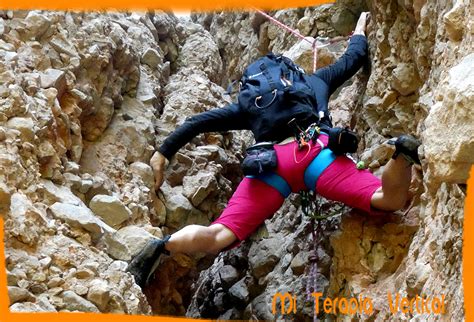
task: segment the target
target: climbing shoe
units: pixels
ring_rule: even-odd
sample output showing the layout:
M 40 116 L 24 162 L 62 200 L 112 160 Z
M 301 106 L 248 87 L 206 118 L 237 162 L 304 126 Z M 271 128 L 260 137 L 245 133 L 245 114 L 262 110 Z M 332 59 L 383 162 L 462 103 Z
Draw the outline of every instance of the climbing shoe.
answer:
M 165 236 L 162 240 L 158 239 L 152 238 L 145 246 L 132 260 L 126 270 L 134 276 L 136 284 L 143 288 L 148 282 L 151 276 L 159 265 L 161 256 L 163 254 L 170 254 L 165 248 L 165 244 L 167 243 L 171 236 Z
M 418 148 L 422 143 L 411 135 L 403 135 L 399 137 L 391 139 L 387 142 L 388 144 L 395 145 L 396 150 L 392 156 L 392 159 L 396 159 L 398 155 L 402 154 L 408 162 L 418 164 L 419 166 L 420 162 L 418 155 Z

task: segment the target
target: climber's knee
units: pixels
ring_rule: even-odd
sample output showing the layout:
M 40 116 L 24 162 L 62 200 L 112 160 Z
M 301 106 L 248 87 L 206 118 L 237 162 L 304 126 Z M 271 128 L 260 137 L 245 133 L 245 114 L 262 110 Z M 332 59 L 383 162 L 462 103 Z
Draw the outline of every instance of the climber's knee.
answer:
M 208 227 L 207 231 L 209 242 L 209 247 L 208 252 L 213 254 L 217 254 L 223 249 L 235 242 L 237 239 L 236 235 L 228 228 L 222 224 L 217 223 Z

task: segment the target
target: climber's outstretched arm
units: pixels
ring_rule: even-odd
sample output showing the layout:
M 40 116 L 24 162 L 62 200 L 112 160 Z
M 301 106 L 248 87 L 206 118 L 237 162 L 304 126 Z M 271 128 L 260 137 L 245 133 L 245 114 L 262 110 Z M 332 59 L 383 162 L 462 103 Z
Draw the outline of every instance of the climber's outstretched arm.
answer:
M 365 36 L 365 30 L 367 17 L 368 13 L 362 13 L 360 17 L 353 35 L 346 51 L 335 63 L 320 69 L 308 77 L 309 83 L 313 89 L 317 103 L 318 114 L 327 125 L 332 126 L 330 121 L 329 112 L 327 108 L 329 99 L 332 93 L 347 80 L 352 77 L 367 60 L 367 40 Z
M 354 75 L 367 60 L 367 40 L 365 36 L 366 24 L 368 16 L 368 12 L 363 12 L 360 16 L 353 34 L 350 40 L 349 46 L 345 52 L 336 62 L 317 71 L 314 76 L 323 80 L 329 86 L 328 93 L 329 96 L 340 86 Z
M 241 113 L 237 104 L 232 104 L 222 108 L 215 109 L 198 114 L 189 118 L 170 135 L 165 140 L 158 150 L 152 157 L 150 163 L 154 173 L 155 179 L 155 190 L 159 189 L 163 182 L 165 169 L 171 157 L 183 146 L 198 134 L 208 132 L 214 132 L 245 129 L 248 129 L 248 123 Z
M 189 118 L 170 135 L 165 140 L 158 150 L 159 152 L 169 160 L 176 152 L 193 138 L 199 134 L 207 132 L 219 132 L 224 131 L 248 129 L 248 123 L 244 116 L 240 111 L 238 104 L 231 104 L 225 107 L 214 109 L 195 115 Z

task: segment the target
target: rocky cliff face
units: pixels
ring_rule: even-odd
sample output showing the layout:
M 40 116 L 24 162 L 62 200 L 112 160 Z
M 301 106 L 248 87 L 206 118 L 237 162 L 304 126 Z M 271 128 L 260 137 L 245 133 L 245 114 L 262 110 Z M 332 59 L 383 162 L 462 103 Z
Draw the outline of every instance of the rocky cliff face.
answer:
M 303 66 L 311 66 L 311 50 L 255 13 L 219 13 L 195 15 L 189 23 L 162 12 L 144 14 L 31 12 L 2 12 L 0 20 L 0 198 L 5 227 L 6 266 L 12 311 L 77 311 L 140 314 L 170 314 L 206 317 L 273 319 L 270 302 L 276 292 L 297 294 L 299 307 L 293 317 L 303 321 L 312 318 L 314 302 L 308 294 L 316 289 L 331 297 L 373 297 L 375 309 L 370 318 L 380 320 L 410 318 L 410 314 L 391 315 L 386 299 L 387 291 L 408 295 L 446 296 L 446 318 L 460 321 L 463 316 L 463 291 L 461 281 L 463 205 L 467 175 L 474 153 L 474 121 L 469 109 L 473 102 L 474 74 L 472 8 L 470 2 L 393 2 L 367 3 L 342 1 L 334 5 L 273 12 L 273 16 L 308 36 L 345 36 L 352 30 L 360 11 L 368 9 L 373 13 L 368 32 L 371 63 L 332 98 L 331 107 L 335 123 L 351 125 L 364 137 L 356 158 L 363 160 L 375 173 L 380 174 L 392 151 L 382 143 L 389 137 L 411 131 L 423 141 L 422 166 L 413 170 L 412 200 L 403 212 L 377 219 L 324 201 L 324 211 L 343 215 L 321 223 L 314 240 L 309 219 L 302 214 L 299 196 L 290 197 L 276 215 L 238 249 L 222 253 L 216 258 L 179 255 L 166 259 L 149 287 L 142 292 L 125 269 L 129 260 L 152 237 L 161 237 L 191 223 L 207 225 L 220 214 L 240 178 L 239 162 L 252 137 L 246 132 L 201 134 L 177 154 L 169 168 L 165 184 L 157 196 L 153 191 L 153 175 L 148 163 L 154 148 L 188 116 L 228 103 L 231 99 L 221 86 L 238 77 L 248 62 L 270 50 L 287 53 Z M 320 65 L 330 63 L 344 51 L 347 42 L 338 42 L 320 51 Z

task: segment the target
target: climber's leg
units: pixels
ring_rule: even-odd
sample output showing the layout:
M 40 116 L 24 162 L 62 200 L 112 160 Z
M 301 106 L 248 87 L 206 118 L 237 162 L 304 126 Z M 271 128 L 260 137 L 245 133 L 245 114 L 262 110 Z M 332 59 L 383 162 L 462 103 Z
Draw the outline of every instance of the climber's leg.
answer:
M 372 197 L 371 202 L 372 206 L 378 209 L 392 211 L 400 209 L 405 205 L 408 197 L 408 192 L 411 180 L 411 164 L 415 163 L 420 164 L 418 153 L 418 148 L 422 142 L 410 135 L 403 135 L 395 139 L 390 140 L 389 143 L 395 145 L 396 150 L 391 159 L 385 167 L 382 177 L 382 188 L 377 190 Z
M 257 179 L 244 178 L 229 201 L 227 206 L 219 218 L 208 227 L 197 225 L 190 225 L 185 227 L 173 234 L 165 247 L 170 252 L 180 252 L 189 254 L 199 252 L 216 253 L 230 246 L 235 246 L 250 235 L 254 231 L 268 218 L 279 209 L 284 199 L 276 189 Z
M 221 216 L 208 227 L 197 225 L 188 225 L 170 236 L 166 236 L 163 240 L 153 239 L 133 258 L 127 269 L 134 277 L 137 284 L 142 287 L 146 286 L 147 281 L 159 264 L 161 256 L 166 250 L 170 252 L 181 252 L 190 254 L 198 252 L 217 253 L 223 249 L 237 246 L 239 242 L 245 239 L 252 233 L 268 218 L 281 207 L 284 199 L 278 190 L 257 179 L 244 178 L 238 187 Z
M 411 180 L 411 163 L 420 163 L 417 152 L 420 142 L 410 135 L 402 135 L 394 141 L 396 150 L 392 158 L 385 167 L 381 180 L 367 170 L 358 170 L 354 162 L 345 156 L 338 156 L 334 162 L 329 165 L 319 178 L 316 185 L 317 192 L 325 198 L 342 202 L 349 206 L 370 212 L 375 213 L 379 210 L 384 211 L 395 211 L 403 208 L 408 198 L 408 192 Z
M 374 194 L 382 185 L 381 180 L 367 170 L 358 170 L 353 160 L 342 154 L 336 158 L 320 175 L 316 184 L 316 189 L 317 193 L 327 199 L 341 202 L 351 207 L 360 209 L 370 213 L 374 212 L 371 203 L 371 199 Z
M 237 240 L 236 235 L 227 227 L 221 224 L 215 224 L 208 227 L 199 225 L 190 225 L 186 226 L 171 236 L 170 240 L 166 243 L 165 248 L 172 253 L 185 253 L 190 254 L 199 252 L 203 252 L 215 254 L 232 243 Z
M 375 208 L 387 211 L 395 211 L 401 209 L 406 203 L 408 196 L 408 191 L 411 180 L 411 165 L 402 155 L 398 155 L 395 159 L 390 160 L 385 167 L 382 176 L 382 186 L 373 195 L 371 199 L 371 205 Z
M 249 178 L 244 178 L 237 188 L 221 216 L 212 223 L 210 227 L 217 226 L 219 228 L 213 228 L 218 231 L 222 230 L 224 225 L 226 233 L 221 232 L 222 236 L 227 236 L 228 231 L 233 232 L 234 239 L 222 237 L 225 242 L 219 243 L 213 251 L 232 248 L 237 246 L 250 235 L 279 209 L 283 203 L 284 197 L 273 187 L 257 179 Z

